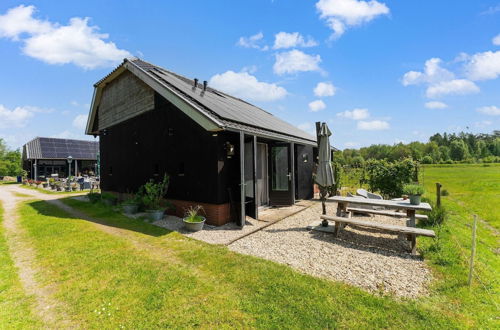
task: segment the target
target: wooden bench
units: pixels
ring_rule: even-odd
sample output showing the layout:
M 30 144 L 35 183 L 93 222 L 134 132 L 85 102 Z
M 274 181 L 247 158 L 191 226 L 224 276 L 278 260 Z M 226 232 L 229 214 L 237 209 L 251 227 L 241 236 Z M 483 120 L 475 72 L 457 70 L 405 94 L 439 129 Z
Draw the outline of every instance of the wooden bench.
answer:
M 358 226 L 366 228 L 372 228 L 380 230 L 389 232 L 405 234 L 410 236 L 411 246 L 411 251 L 412 255 L 416 255 L 416 237 L 419 236 L 435 237 L 435 232 L 432 230 L 410 227 L 385 224 L 378 223 L 351 218 L 342 217 L 334 216 L 330 216 L 322 215 L 321 219 L 333 221 L 335 222 L 335 228 L 334 235 L 337 236 L 341 228 L 341 224 L 346 224 Z
M 370 209 L 358 208 L 348 207 L 347 210 L 349 212 L 359 213 L 366 214 L 373 214 L 390 216 L 397 217 L 407 217 L 407 214 L 405 213 L 387 210 L 374 210 Z M 418 219 L 422 219 L 427 220 L 429 216 L 425 215 L 415 214 L 415 218 Z

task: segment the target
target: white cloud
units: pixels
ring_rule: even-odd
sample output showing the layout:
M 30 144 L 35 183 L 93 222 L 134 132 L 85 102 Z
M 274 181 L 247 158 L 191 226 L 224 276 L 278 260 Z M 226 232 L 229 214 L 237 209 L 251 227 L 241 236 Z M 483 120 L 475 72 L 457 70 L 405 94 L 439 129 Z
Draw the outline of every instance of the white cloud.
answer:
M 379 120 L 375 120 L 371 121 L 359 121 L 357 124 L 357 128 L 361 130 L 385 130 L 390 128 L 390 126 L 388 122 Z
M 29 119 L 34 115 L 35 110 L 39 108 L 25 106 L 27 107 L 17 107 L 11 110 L 0 104 L 0 128 L 10 128 L 14 127 L 17 128 L 24 127 Z
M 249 37 L 240 37 L 237 43 L 237 45 L 238 45 L 245 48 L 252 48 L 262 50 L 268 50 L 268 46 L 261 46 L 260 44 L 264 36 L 262 32 L 260 32 L 256 34 Z
M 337 116 L 354 120 L 362 120 L 368 118 L 370 115 L 368 109 L 357 108 L 352 110 L 347 110 L 343 112 L 337 113 Z
M 442 102 L 438 101 L 430 101 L 425 103 L 425 107 L 429 109 L 443 109 L 448 107 L 448 105 Z
M 436 84 L 429 86 L 426 91 L 426 96 L 430 98 L 435 98 L 446 95 L 461 95 L 477 93 L 480 91 L 479 87 L 473 82 L 469 80 L 463 79 L 455 79 L 453 80 L 440 82 Z
M 22 49 L 24 54 L 50 64 L 66 64 L 71 63 L 86 69 L 90 69 L 113 66 L 120 62 L 123 58 L 132 56 L 128 51 L 117 48 L 114 42 L 104 41 L 109 38 L 109 34 L 98 33 L 99 28 L 95 26 L 88 26 L 89 18 L 81 18 L 77 17 L 71 18 L 68 25 L 62 25 L 34 18 L 35 7 L 21 5 L 7 11 L 5 15 L 0 16 L 0 36 L 22 41 L 24 45 Z
M 298 50 L 291 50 L 291 51 L 279 53 L 274 56 L 276 60 L 273 69 L 276 74 L 280 75 L 290 73 L 312 71 L 320 71 L 319 63 L 322 61 L 320 55 L 309 55 L 302 52 Z
M 75 117 L 72 124 L 73 124 L 73 126 L 81 130 L 84 130 L 86 127 L 88 116 L 88 114 L 80 114 Z
M 356 142 L 349 141 L 344 143 L 345 147 L 350 148 L 354 148 L 360 145 L 358 144 L 360 143 Z
M 316 3 L 316 7 L 320 13 L 320 17 L 326 20 L 327 24 L 333 31 L 332 38 L 337 39 L 345 32 L 346 28 L 363 24 L 369 22 L 378 16 L 389 14 L 390 10 L 385 4 L 374 0 L 367 1 L 355 0 L 320 0 Z
M 500 108 L 495 106 L 486 106 L 478 108 L 475 110 L 481 113 L 492 116 L 500 116 Z
M 213 87 L 232 95 L 246 100 L 255 101 L 273 101 L 284 98 L 288 94 L 285 88 L 273 83 L 260 82 L 255 76 L 251 75 L 247 72 L 242 72 L 226 71 L 225 73 L 217 74 L 210 78 L 209 84 Z
M 414 71 L 410 71 L 404 74 L 402 81 L 403 86 L 422 84 L 422 83 L 433 84 L 438 83 L 442 81 L 450 80 L 454 79 L 454 74 L 446 69 L 441 67 L 442 60 L 438 58 L 431 58 L 425 62 L 424 68 L 423 72 Z
M 485 121 L 475 122 L 474 125 L 475 127 L 480 128 L 484 128 L 489 126 L 494 122 L 487 120 L 483 120 Z
M 499 34 L 492 39 L 492 43 L 495 45 L 500 46 L 500 34 Z
M 311 112 L 317 112 L 325 109 L 326 108 L 326 104 L 321 100 L 317 100 L 310 102 L 308 105 Z
M 319 45 L 316 41 L 310 37 L 307 38 L 307 40 L 298 32 L 289 33 L 285 32 L 280 32 L 275 35 L 275 40 L 273 48 L 276 49 L 280 49 L 298 47 L 313 47 Z
M 500 51 L 493 52 L 488 50 L 487 52 L 479 53 L 473 55 L 469 57 L 468 63 L 465 64 L 465 70 L 468 78 L 472 80 L 482 80 L 495 79 L 500 76 Z
M 309 122 L 305 122 L 298 125 L 297 126 L 298 128 L 306 132 L 307 132 L 313 136 L 316 136 L 316 131 L 315 126 L 313 123 Z
M 336 91 L 336 88 L 332 83 L 328 82 L 319 82 L 314 89 L 314 95 L 318 97 L 324 97 L 331 96 L 335 95 Z

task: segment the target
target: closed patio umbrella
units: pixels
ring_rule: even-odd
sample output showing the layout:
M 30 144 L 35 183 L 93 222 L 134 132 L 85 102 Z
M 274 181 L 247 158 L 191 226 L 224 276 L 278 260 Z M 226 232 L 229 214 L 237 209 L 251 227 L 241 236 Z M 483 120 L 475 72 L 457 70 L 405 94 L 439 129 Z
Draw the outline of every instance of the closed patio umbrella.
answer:
M 333 171 L 331 164 L 331 149 L 330 145 L 329 138 L 332 134 L 328 127 L 326 123 L 322 123 L 318 132 L 319 148 L 318 166 L 315 181 L 320 187 L 320 196 L 322 203 L 322 207 L 323 215 L 327 214 L 326 213 L 326 206 L 325 204 L 327 191 L 326 189 L 331 186 L 334 185 L 335 181 Z

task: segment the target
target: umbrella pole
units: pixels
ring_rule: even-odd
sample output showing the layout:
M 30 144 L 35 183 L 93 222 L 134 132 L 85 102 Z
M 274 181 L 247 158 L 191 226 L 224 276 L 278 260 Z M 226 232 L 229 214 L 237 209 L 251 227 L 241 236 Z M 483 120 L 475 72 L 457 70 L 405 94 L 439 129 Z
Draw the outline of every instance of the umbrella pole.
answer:
M 325 215 L 326 215 L 326 196 L 327 192 L 325 187 L 321 186 L 319 186 L 320 192 L 320 198 L 322 205 L 322 214 Z M 328 225 L 328 221 L 324 219 L 323 220 L 321 224 L 323 227 L 327 227 Z

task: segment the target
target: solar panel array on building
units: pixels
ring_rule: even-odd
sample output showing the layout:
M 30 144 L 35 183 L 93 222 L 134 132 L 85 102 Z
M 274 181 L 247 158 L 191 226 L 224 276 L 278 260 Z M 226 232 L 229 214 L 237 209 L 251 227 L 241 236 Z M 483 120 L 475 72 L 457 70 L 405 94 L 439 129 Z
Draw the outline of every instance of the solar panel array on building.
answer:
M 69 174 L 73 176 L 84 175 L 94 175 L 97 171 L 97 155 L 99 151 L 99 142 L 69 139 L 38 137 L 26 143 L 23 147 L 23 167 L 28 173 L 28 177 L 34 179 L 42 179 L 53 176 L 65 177 Z M 71 173 L 69 173 L 70 169 L 70 165 L 67 159 L 71 159 Z

